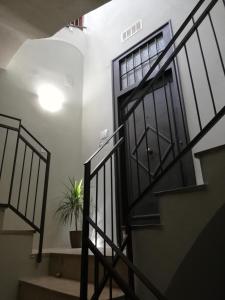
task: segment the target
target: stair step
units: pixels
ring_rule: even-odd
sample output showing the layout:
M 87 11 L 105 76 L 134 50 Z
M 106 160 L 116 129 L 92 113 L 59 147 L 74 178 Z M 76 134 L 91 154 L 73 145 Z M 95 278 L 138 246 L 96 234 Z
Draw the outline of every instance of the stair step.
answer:
M 53 277 L 58 277 L 67 279 L 71 280 L 80 281 L 81 254 L 81 249 L 71 249 L 51 248 L 49 249 L 44 249 L 43 256 L 49 257 L 49 275 Z M 89 283 L 94 283 L 94 271 L 93 273 L 95 261 L 93 254 L 90 251 L 89 256 L 89 275 L 88 277 Z M 116 269 L 120 274 L 124 280 L 127 280 L 127 268 L 121 260 L 117 265 Z M 112 250 L 107 248 L 106 255 L 107 253 L 107 259 L 111 261 L 112 257 Z M 103 273 L 103 269 L 100 265 L 99 270 L 100 277 Z M 35 257 L 37 254 L 36 250 L 32 252 L 32 257 Z M 117 287 L 116 283 L 113 280 L 113 287 Z
M 36 232 L 33 230 L 0 230 L 0 235 L 32 235 Z
M 207 184 L 203 184 L 201 185 L 197 185 L 181 187 L 175 189 L 167 190 L 156 192 L 153 194 L 157 197 L 159 197 L 163 195 L 173 194 L 184 193 L 189 193 L 197 191 L 207 190 L 208 185 Z
M 222 145 L 218 146 L 204 150 L 196 152 L 195 155 L 196 158 L 199 158 L 205 155 L 207 155 L 213 153 L 219 152 L 221 151 L 225 151 L 225 145 Z
M 137 224 L 135 225 L 130 225 L 131 229 L 134 230 L 145 230 L 143 229 L 150 230 L 148 229 L 157 230 L 161 230 L 165 227 L 164 226 L 163 224 Z
M 80 293 L 80 282 L 78 281 L 61 278 L 57 278 L 52 276 L 45 276 L 41 277 L 20 280 L 19 285 L 19 300 L 29 300 L 34 299 L 35 294 L 35 300 L 45 300 L 49 299 L 66 300 L 73 300 L 80 299 L 79 295 Z M 112 290 L 113 295 L 113 299 L 120 299 L 123 295 L 122 291 L 114 287 Z M 104 300 L 109 299 L 109 289 L 105 288 L 102 293 L 99 299 Z M 94 288 L 94 284 L 88 284 L 88 299 L 90 299 L 93 294 Z
M 8 208 L 8 204 L 2 203 L 0 203 L 0 209 L 4 209 Z
M 4 219 L 4 208 L 3 210 L 0 206 L 0 231 L 3 227 Z

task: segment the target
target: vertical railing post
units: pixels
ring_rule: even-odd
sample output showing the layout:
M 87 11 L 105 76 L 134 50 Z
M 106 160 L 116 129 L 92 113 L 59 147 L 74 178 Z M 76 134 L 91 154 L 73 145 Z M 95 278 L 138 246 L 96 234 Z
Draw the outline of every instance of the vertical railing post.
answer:
M 17 136 L 15 152 L 14 157 L 12 173 L 10 185 L 9 196 L 8 201 L 8 205 L 10 205 L 11 201 L 13 186 L 15 174 L 16 163 L 17 159 L 18 149 L 20 134 L 21 124 L 21 119 L 19 122 L 18 132 L 17 130 Z
M 44 237 L 44 232 L 45 222 L 46 210 L 47 198 L 48 188 L 49 178 L 50 164 L 51 156 L 50 152 L 47 152 L 47 158 L 45 174 L 44 188 L 43 199 L 41 216 L 40 233 L 39 245 L 39 249 L 37 258 L 37 262 L 39 262 L 40 263 L 42 259 L 43 241 Z
M 87 300 L 88 292 L 88 253 L 89 227 L 89 223 L 87 218 L 89 217 L 90 209 L 90 180 L 91 166 L 91 162 L 89 161 L 85 163 L 84 176 L 84 198 L 83 215 L 83 219 L 82 240 L 82 248 L 81 269 L 81 273 L 80 294 L 80 299 L 83 300 Z
M 127 256 L 129 260 L 133 263 L 133 252 L 132 235 L 130 227 L 130 221 L 129 206 L 131 194 L 128 187 L 130 185 L 129 182 L 129 176 L 127 172 L 128 170 L 126 155 L 127 148 L 126 143 L 129 143 L 129 137 L 127 133 L 126 126 L 126 122 L 122 130 L 122 136 L 124 137 L 124 141 L 120 150 L 121 154 L 121 166 L 122 170 L 124 170 L 123 176 L 121 184 L 122 184 L 122 190 L 123 208 L 122 206 L 123 214 L 122 212 L 123 218 L 123 222 L 125 226 L 125 231 L 128 238 L 127 249 Z M 134 276 L 133 272 L 129 269 L 128 270 L 128 278 L 129 286 L 132 291 L 134 291 L 135 287 L 134 280 Z M 129 120 L 126 121 L 129 122 Z

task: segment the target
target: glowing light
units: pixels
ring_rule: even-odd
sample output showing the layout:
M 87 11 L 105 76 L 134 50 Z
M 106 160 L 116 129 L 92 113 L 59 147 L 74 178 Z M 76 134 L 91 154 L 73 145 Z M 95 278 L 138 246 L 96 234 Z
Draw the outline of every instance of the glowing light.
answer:
M 56 112 L 62 109 L 63 103 L 65 101 L 63 93 L 58 88 L 53 85 L 49 84 L 43 84 L 38 88 L 38 92 L 39 102 L 42 108 L 48 111 L 52 112 Z

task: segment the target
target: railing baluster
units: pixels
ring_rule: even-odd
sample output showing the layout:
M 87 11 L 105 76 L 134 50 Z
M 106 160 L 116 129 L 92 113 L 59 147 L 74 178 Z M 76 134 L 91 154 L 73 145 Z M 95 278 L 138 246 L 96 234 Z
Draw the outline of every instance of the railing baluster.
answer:
M 103 168 L 103 231 L 105 235 L 106 233 L 106 166 L 104 163 Z M 106 256 L 106 242 L 104 239 L 103 245 L 104 249 L 103 250 L 105 258 Z M 105 269 L 104 267 L 104 274 L 106 270 Z
M 11 178 L 10 187 L 8 202 L 9 206 L 11 203 L 12 193 L 13 189 L 14 179 L 16 166 L 18 150 L 19 143 L 19 139 L 21 126 L 21 121 L 19 121 L 19 126 L 17 134 L 16 143 L 15 151 L 14 156 L 13 166 Z
M 127 58 L 125 58 L 125 62 L 126 72 L 126 83 L 127 81 L 126 89 L 128 87 L 129 83 L 128 79 L 129 75 L 127 67 Z
M 136 122 L 135 112 L 132 113 L 133 117 L 134 133 L 135 149 L 136 159 L 137 175 L 138 192 L 140 195 L 141 191 L 140 175 L 139 164 L 139 160 L 138 149 L 137 145 L 138 145 L 137 141 L 137 137 Z
M 5 138 L 3 151 L 1 163 L 0 172 L 0 178 L 1 180 L 3 167 L 4 162 L 5 154 L 7 144 L 8 136 L 8 129 L 6 129 L 6 134 Z
M 220 60 L 224 75 L 225 75 L 225 67 L 221 51 L 217 36 L 214 25 L 212 19 L 210 11 L 209 14 L 208 14 L 211 26 L 213 33 L 217 48 L 218 53 Z
M 113 188 L 114 190 L 113 183 L 113 166 L 112 155 L 110 158 L 110 170 L 111 186 L 111 236 L 113 243 L 114 241 L 114 193 Z M 112 257 L 113 255 L 113 249 L 112 251 Z
M 143 111 L 144 123 L 145 139 L 146 149 L 147 157 L 148 169 L 149 183 L 151 183 L 151 169 L 149 156 L 148 149 L 149 151 L 148 135 L 148 131 L 146 119 L 145 107 L 144 98 L 142 98 L 142 105 Z
M 50 167 L 51 156 L 50 152 L 47 152 L 47 160 L 45 172 L 44 187 L 43 198 L 41 215 L 40 230 L 39 248 L 38 253 L 37 261 L 41 263 L 42 257 L 43 242 L 44 234 L 45 221 L 46 213 L 47 196 L 48 190 L 49 177 Z
M 120 163 L 119 149 L 117 148 L 115 152 L 115 159 L 116 167 L 115 171 L 116 175 L 115 177 L 116 183 L 115 181 L 116 187 L 116 194 L 117 200 L 115 204 L 116 204 L 116 217 L 117 215 L 116 222 L 116 226 L 117 232 L 116 230 L 117 236 L 117 241 L 119 245 L 122 245 L 122 239 L 121 228 L 122 224 L 121 217 L 121 203 L 122 199 L 121 194 L 121 171 L 120 167 L 121 161 Z
M 90 212 L 90 184 L 91 166 L 91 162 L 89 161 L 85 163 L 84 180 L 84 200 L 83 215 L 83 219 L 82 240 L 82 246 L 81 267 L 81 274 L 80 295 L 80 299 L 83 300 L 87 300 L 88 296 L 88 268 L 89 262 L 88 257 L 88 253 L 89 245 L 88 247 L 89 233 L 89 224 L 88 219 Z
M 196 93 L 195 87 L 192 74 L 190 63 L 189 57 L 186 45 L 184 46 L 185 52 L 185 53 L 187 61 L 189 73 L 192 87 L 192 89 L 194 97 L 195 105 L 197 113 L 198 121 L 200 129 L 201 130 L 202 130 L 202 126 L 200 114 L 198 104 Z
M 113 181 L 113 159 L 111 155 L 110 160 L 110 168 L 111 188 L 111 239 L 114 244 L 114 202 Z M 112 299 L 112 277 L 110 277 L 110 300 Z M 114 251 L 111 247 L 112 250 L 111 255 L 112 261 L 112 265 L 113 263 L 114 255 Z
M 199 32 L 198 27 L 195 29 L 199 45 L 202 58 L 205 71 L 210 94 L 212 102 L 214 112 L 215 116 L 217 112 L 216 108 L 215 101 L 210 80 L 208 70 L 206 63 L 205 57 L 201 41 Z M 192 19 L 193 23 L 195 26 L 195 21 L 193 16 Z
M 127 184 L 129 184 L 130 188 L 128 192 L 128 196 L 130 200 L 131 201 L 132 201 L 133 193 L 133 183 L 132 166 L 131 155 L 130 138 L 130 125 L 129 118 L 126 123 L 127 123 L 125 127 L 124 125 L 124 132 L 127 132 L 124 135 L 126 134 L 127 138 L 126 136 L 127 147 L 126 148 L 126 144 L 124 147 L 125 151 L 127 151 L 127 165 L 129 168 L 129 174 L 127 176 Z M 125 149 L 127 148 L 127 150 Z
M 184 105 L 183 101 L 182 101 L 183 99 L 181 90 L 180 83 L 178 75 L 177 66 L 177 62 L 175 62 L 176 57 L 174 60 L 173 58 L 173 65 L 175 77 L 176 85 L 178 93 L 179 104 L 181 113 L 182 123 L 183 128 L 184 132 L 184 135 L 185 139 L 187 145 L 188 143 L 188 137 L 186 125 L 185 118 L 185 114 L 183 105 Z
M 24 169 L 26 154 L 27 149 L 27 145 L 25 144 L 23 159 L 22 166 L 21 174 L 20 179 L 20 183 L 18 197 L 17 206 L 17 210 L 19 210 L 20 201 L 21 197 L 21 193 L 23 181 L 23 177 Z
M 40 159 L 39 157 L 38 166 L 37 178 L 36 182 L 35 197 L 33 211 L 33 217 L 32 219 L 34 223 L 36 208 L 37 197 L 38 189 L 39 182 L 40 166 Z
M 173 116 L 174 124 L 175 138 L 177 146 L 178 154 L 180 154 L 181 150 L 180 148 L 179 137 L 177 125 L 176 115 L 173 101 L 173 95 L 171 86 L 171 82 L 169 80 L 169 89 L 171 101 L 172 108 L 172 112 Z M 179 166 L 181 174 L 182 182 L 184 186 L 185 182 L 183 167 L 182 161 L 179 161 Z
M 169 126 L 170 138 L 172 146 L 173 158 L 175 157 L 174 141 L 173 137 L 172 128 L 170 114 L 169 104 L 168 99 L 166 87 L 165 76 L 165 74 L 163 74 L 163 85 L 165 98 L 166 104 L 166 106 L 168 121 Z
M 96 188 L 95 193 L 96 191 L 95 196 L 96 200 L 95 211 L 95 222 L 97 226 L 98 224 L 98 174 L 97 172 L 95 179 L 96 177 Z M 96 229 L 95 231 L 95 244 L 97 248 L 98 245 L 98 235 Z
M 154 89 L 152 89 L 153 104 L 154 108 L 155 124 L 156 127 L 157 141 L 159 156 L 160 167 L 161 171 L 163 171 L 162 160 L 161 150 L 160 143 L 159 135 L 158 120 L 157 113 L 156 102 Z
M 25 216 L 25 217 L 27 216 L 27 212 L 29 197 L 30 189 L 31 177 L 32 173 L 33 161 L 34 152 L 32 151 L 31 161 L 29 174 L 28 187 L 26 201 Z

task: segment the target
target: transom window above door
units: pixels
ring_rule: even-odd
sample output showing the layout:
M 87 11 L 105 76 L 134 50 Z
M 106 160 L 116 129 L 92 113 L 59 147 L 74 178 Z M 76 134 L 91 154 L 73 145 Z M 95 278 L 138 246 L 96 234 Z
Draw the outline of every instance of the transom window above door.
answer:
M 142 79 L 146 74 L 154 63 L 165 47 L 165 43 L 162 32 L 155 37 L 142 45 L 134 51 L 123 58 L 120 62 L 120 90 L 124 90 L 129 87 L 142 80 Z

